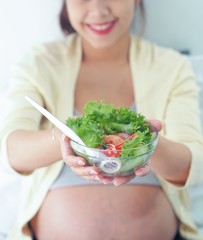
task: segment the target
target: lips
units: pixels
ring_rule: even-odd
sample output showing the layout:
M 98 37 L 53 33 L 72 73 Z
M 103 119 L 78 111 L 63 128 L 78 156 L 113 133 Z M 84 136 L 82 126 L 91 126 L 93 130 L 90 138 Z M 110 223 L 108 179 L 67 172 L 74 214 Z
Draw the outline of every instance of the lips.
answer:
M 89 29 L 94 33 L 100 35 L 104 35 L 110 33 L 113 29 L 115 25 L 115 21 L 111 21 L 111 22 L 96 24 L 88 24 L 86 25 L 88 28 Z

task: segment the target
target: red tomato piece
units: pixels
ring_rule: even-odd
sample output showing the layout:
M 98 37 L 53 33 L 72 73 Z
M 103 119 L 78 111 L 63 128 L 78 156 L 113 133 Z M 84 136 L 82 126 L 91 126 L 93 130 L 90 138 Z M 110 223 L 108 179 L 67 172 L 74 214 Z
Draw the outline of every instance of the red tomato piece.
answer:
M 137 134 L 137 133 L 135 133 L 131 135 L 127 138 L 131 140 L 138 135 Z
M 119 144 L 115 146 L 116 145 L 110 144 L 104 152 L 106 156 L 111 157 L 119 157 L 121 153 L 121 149 L 124 143 L 125 142 L 123 142 Z
M 108 144 L 113 144 L 115 146 L 119 144 L 124 142 L 124 139 L 121 137 L 117 135 L 106 135 L 104 138 L 105 143 Z
M 124 144 L 124 142 L 121 143 L 115 146 L 116 150 L 121 150 L 121 149 Z

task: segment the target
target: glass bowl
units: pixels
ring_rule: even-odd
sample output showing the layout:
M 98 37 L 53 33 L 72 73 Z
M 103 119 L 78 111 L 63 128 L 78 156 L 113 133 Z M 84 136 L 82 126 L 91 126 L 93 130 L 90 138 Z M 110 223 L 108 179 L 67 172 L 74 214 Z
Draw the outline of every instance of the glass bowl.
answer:
M 80 144 L 72 140 L 70 142 L 72 148 L 76 155 L 84 157 L 88 161 L 89 165 L 93 165 L 97 167 L 101 170 L 103 176 L 110 177 L 121 176 L 125 176 L 129 175 L 133 173 L 135 169 L 145 165 L 154 151 L 157 145 L 158 139 L 158 132 L 152 132 L 152 139 L 149 143 L 145 144 L 141 144 L 137 147 L 132 149 L 118 150 L 111 150 L 95 148 L 90 148 L 86 146 Z M 129 151 L 136 154 L 126 157 L 115 157 L 115 155 L 120 156 L 120 151 Z M 111 151 L 113 152 L 114 157 L 111 157 Z

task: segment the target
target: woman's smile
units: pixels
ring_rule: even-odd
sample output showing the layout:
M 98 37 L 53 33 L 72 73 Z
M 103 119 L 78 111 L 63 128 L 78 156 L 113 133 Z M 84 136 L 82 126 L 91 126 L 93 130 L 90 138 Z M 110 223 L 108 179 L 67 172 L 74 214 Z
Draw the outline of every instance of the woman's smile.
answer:
M 104 35 L 108 34 L 113 30 L 116 23 L 115 19 L 114 21 L 102 23 L 96 24 L 85 24 L 86 27 L 91 31 L 96 34 L 100 35 Z

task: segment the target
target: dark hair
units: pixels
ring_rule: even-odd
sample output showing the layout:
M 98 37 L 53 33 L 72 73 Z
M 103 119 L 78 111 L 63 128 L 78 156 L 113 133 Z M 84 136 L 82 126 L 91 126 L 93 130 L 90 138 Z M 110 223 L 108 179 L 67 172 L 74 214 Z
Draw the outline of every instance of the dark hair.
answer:
M 62 6 L 59 16 L 59 22 L 61 29 L 65 35 L 67 35 L 76 32 L 74 28 L 72 26 L 69 20 L 69 19 L 66 6 L 66 1 L 64 0 Z M 141 23 L 141 32 L 143 32 L 145 24 L 145 9 L 143 0 L 141 0 L 140 3 L 139 8 L 140 6 Z
M 144 1 L 142 0 L 140 2 L 140 7 L 141 17 L 142 27 L 144 28 L 146 21 L 146 17 L 145 8 Z
M 65 35 L 69 35 L 68 34 L 76 32 L 74 28 L 72 26 L 69 20 L 69 19 L 66 6 L 66 1 L 64 0 L 62 6 L 61 11 L 59 17 L 59 22 L 61 29 Z
M 138 21 L 134 22 L 138 25 L 138 29 L 136 30 L 135 31 L 138 36 L 142 36 L 144 33 L 146 22 L 146 14 L 145 9 L 144 0 L 140 0 L 140 2 L 138 12 Z

